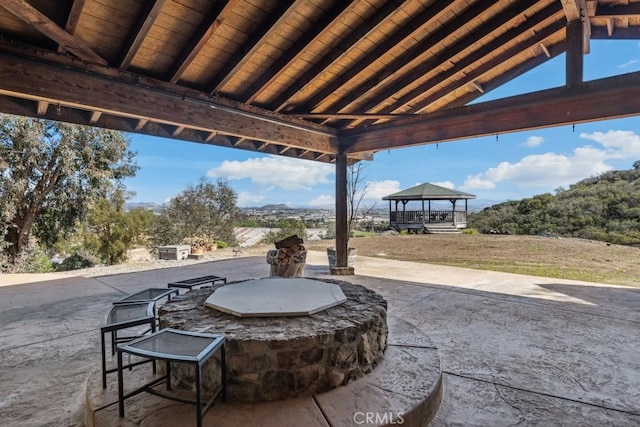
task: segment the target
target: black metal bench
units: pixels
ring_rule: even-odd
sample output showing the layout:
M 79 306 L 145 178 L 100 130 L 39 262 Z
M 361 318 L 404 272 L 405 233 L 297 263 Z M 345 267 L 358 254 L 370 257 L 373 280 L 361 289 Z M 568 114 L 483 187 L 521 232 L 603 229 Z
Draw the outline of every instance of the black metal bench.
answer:
M 210 276 L 205 276 L 188 279 L 183 280 L 169 283 L 167 287 L 171 288 L 188 289 L 190 292 L 195 287 L 210 284 L 212 285 L 219 282 L 227 283 L 226 277 L 219 276 L 213 275 L 208 275 Z

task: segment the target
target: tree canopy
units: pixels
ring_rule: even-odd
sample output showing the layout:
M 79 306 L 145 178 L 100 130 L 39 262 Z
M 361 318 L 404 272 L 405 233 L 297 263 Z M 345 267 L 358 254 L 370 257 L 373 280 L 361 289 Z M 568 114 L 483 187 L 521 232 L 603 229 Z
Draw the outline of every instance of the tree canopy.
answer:
M 548 193 L 517 201 L 510 201 L 489 207 L 478 213 L 470 214 L 468 221 L 470 226 L 480 230 L 488 230 L 493 229 L 518 234 L 549 234 L 572 237 L 579 237 L 618 243 L 640 245 L 640 162 L 635 162 L 633 170 L 611 171 L 598 176 L 585 179 L 571 186 L 567 189 L 559 188 L 554 195 Z
M 134 153 L 128 149 L 128 142 L 121 132 L 52 121 L 5 115 L 0 115 L 0 217 L 5 243 L 5 251 L 13 260 L 27 244 L 32 233 L 45 245 L 53 245 L 66 231 L 74 229 L 77 220 L 84 218 L 93 201 L 105 196 L 108 191 L 119 185 L 121 179 L 135 175 L 137 167 L 133 161 Z
M 222 241 L 230 245 L 235 244 L 233 225 L 237 212 L 236 200 L 237 196 L 234 190 L 223 180 L 218 180 L 215 184 L 208 181 L 203 176 L 196 185 L 190 185 L 183 191 L 169 200 L 165 205 L 160 215 L 155 222 L 152 241 L 157 246 L 172 244 L 177 244 L 187 239 L 195 239 L 206 240 L 212 244 L 217 241 Z

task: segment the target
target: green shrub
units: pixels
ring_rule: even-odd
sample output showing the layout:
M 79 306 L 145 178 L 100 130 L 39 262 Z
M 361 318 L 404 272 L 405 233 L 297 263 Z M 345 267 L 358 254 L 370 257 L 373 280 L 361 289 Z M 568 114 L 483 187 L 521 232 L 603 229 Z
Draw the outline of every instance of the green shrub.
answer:
M 462 234 L 468 234 L 470 235 L 475 234 L 479 234 L 479 232 L 474 228 L 464 228 L 466 229 L 462 229 Z
M 215 243 L 217 247 L 217 248 L 221 249 L 226 248 L 229 246 L 226 242 L 218 240 Z

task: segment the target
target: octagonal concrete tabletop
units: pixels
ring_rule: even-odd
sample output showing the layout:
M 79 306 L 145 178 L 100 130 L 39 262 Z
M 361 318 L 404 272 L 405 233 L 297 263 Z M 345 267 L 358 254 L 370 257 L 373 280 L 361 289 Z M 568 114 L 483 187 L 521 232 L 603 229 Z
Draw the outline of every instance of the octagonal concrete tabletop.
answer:
M 293 278 L 271 277 L 261 279 L 249 280 L 218 288 L 206 301 L 206 306 L 240 317 L 302 316 L 312 314 L 340 304 L 346 301 L 346 297 L 338 285 L 317 280 L 302 278 Z

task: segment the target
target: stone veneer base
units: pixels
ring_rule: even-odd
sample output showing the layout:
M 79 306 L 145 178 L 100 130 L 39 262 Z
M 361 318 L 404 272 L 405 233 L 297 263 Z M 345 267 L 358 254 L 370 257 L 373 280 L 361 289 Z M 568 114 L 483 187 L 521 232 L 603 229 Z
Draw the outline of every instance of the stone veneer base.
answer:
M 342 281 L 329 280 L 319 281 L 339 285 L 347 299 L 344 303 L 311 315 L 296 317 L 239 317 L 205 306 L 205 302 L 214 289 L 224 286 L 234 286 L 234 284 L 223 284 L 186 293 L 165 304 L 160 310 L 160 326 L 200 332 L 224 334 L 226 338 L 227 396 L 231 401 L 266 401 L 313 395 L 347 384 L 370 372 L 382 360 L 387 341 L 386 301 L 379 295 L 367 288 Z M 216 359 L 203 367 L 203 386 L 205 392 L 217 389 L 220 365 Z M 180 387 L 192 389 L 194 381 L 192 369 L 182 364 L 172 364 L 172 371 Z

